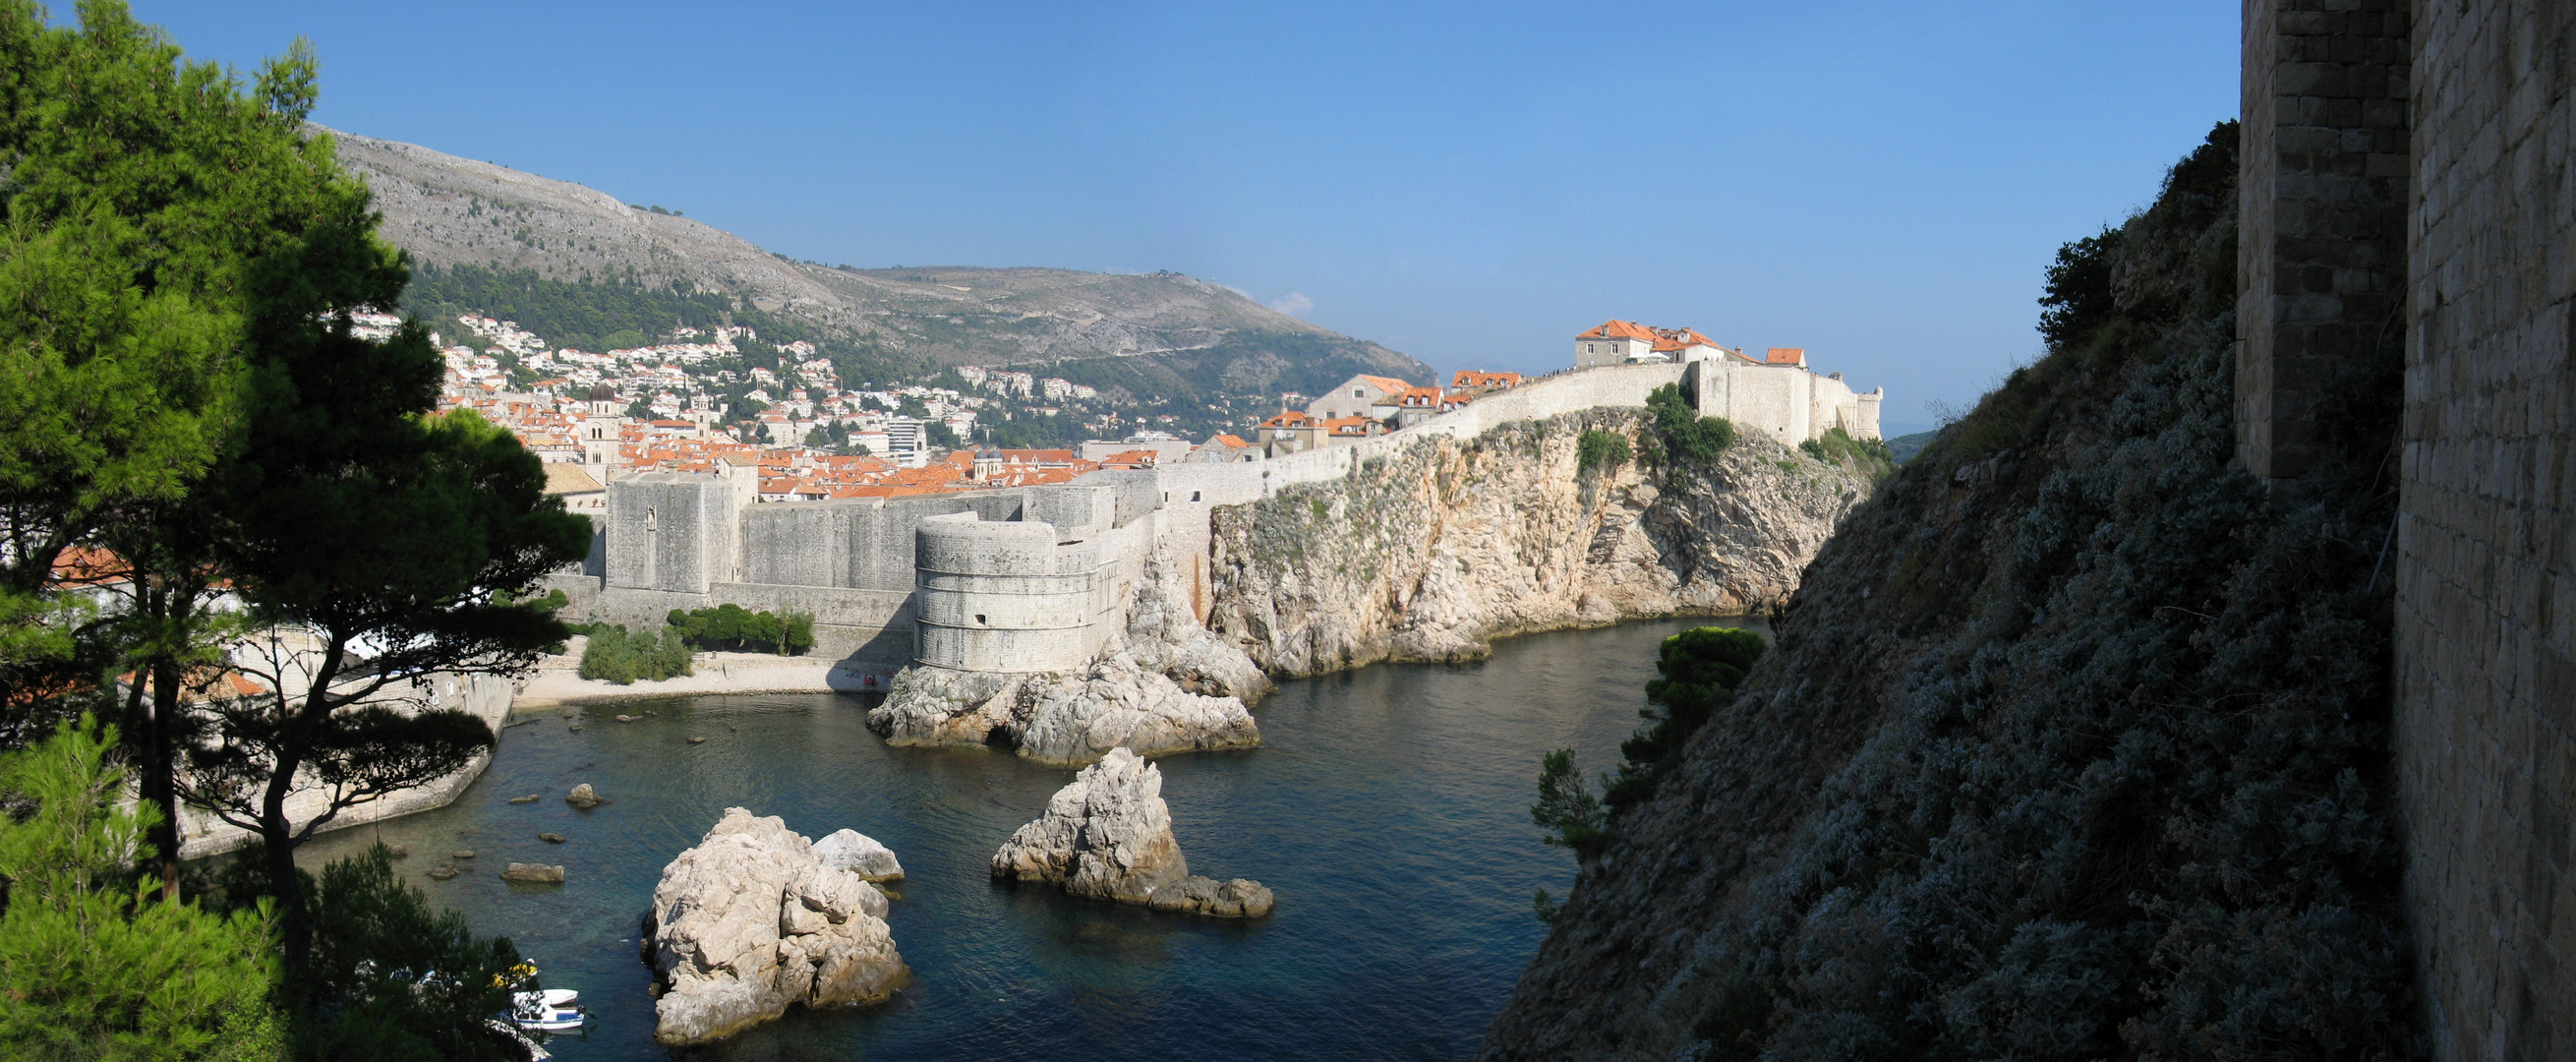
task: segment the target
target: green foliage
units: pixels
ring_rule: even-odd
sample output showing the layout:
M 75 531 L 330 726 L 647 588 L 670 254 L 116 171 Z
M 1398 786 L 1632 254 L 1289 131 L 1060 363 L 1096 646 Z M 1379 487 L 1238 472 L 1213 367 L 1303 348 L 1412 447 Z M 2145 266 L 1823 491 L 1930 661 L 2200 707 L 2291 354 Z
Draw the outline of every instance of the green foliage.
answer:
M 798 654 L 813 646 L 812 615 L 792 612 L 782 616 L 767 611 L 751 612 L 731 603 L 686 611 L 673 609 L 666 618 L 668 628 L 698 647 L 709 649 L 738 650 L 757 648 L 783 655 Z
M 2051 350 L 2065 349 L 2074 341 L 2091 336 L 2109 320 L 2115 307 L 2112 285 L 2112 263 L 2121 245 L 2122 230 L 2106 226 L 2102 233 L 2065 244 L 2058 249 L 2054 262 L 2047 267 L 2039 328 Z
M 1703 1057 L 1752 1046 L 1764 1057 L 2396 1059 L 2424 1054 L 2407 956 L 2389 750 L 2391 590 L 2375 572 L 2396 515 L 2385 477 L 2401 421 L 2402 343 L 2335 363 L 2318 380 L 2319 463 L 2302 479 L 2260 483 L 2234 463 L 2233 246 L 2237 128 L 2227 122 L 2174 171 L 2157 203 L 2097 247 L 2118 297 L 2091 332 L 2070 333 L 1890 482 L 1819 560 L 1782 628 L 1781 699 L 1727 751 L 1740 759 L 1847 727 L 1855 753 L 1828 777 L 1779 869 L 1737 884 L 1750 901 L 1700 940 Z M 2021 448 L 1961 506 L 1989 516 L 1939 516 L 1925 499 L 1956 497 L 1954 434 L 2003 415 Z M 1882 635 L 1909 581 L 1968 588 L 1954 607 L 1904 618 L 1904 650 Z M 1838 675 L 1873 672 L 1887 678 L 1836 689 Z M 1855 585 L 1882 590 L 1857 608 Z
M 1546 889 L 1540 888 L 1535 891 L 1532 902 L 1532 912 L 1535 918 L 1543 924 L 1553 925 L 1559 915 L 1559 906 Z
M 1874 477 L 1881 477 L 1895 471 L 1896 459 L 1885 442 L 1875 439 L 1865 440 L 1854 438 L 1838 425 L 1817 438 L 1799 443 L 1800 450 L 1819 461 L 1867 471 Z
M 690 646 L 679 631 L 668 627 L 630 632 L 622 625 L 592 625 L 579 667 L 580 677 L 627 685 L 639 680 L 662 681 L 672 677 L 692 675 Z
M 314 968 L 321 991 L 314 1002 L 314 1019 L 299 1031 L 299 1053 L 312 1059 L 359 1058 L 425 1062 L 452 1059 L 515 1060 L 516 1054 L 482 1024 L 486 1017 L 511 1006 L 510 993 L 538 988 L 533 978 L 519 975 L 520 955 L 507 938 L 476 938 L 460 911 L 435 909 L 421 891 L 402 881 L 393 871 L 391 851 L 379 842 L 362 853 L 328 864 L 315 889 L 317 917 Z
M 301 122 L 314 101 L 315 61 L 301 45 L 265 64 L 247 85 L 219 64 L 186 62 L 160 31 L 137 23 L 121 3 L 80 4 L 78 26 L 49 26 L 46 10 L 27 0 L 0 1 L 0 162 L 7 170 L 0 182 L 0 513 L 0 682 L 19 689 L 56 687 L 104 669 L 68 662 L 77 644 L 39 592 L 60 549 L 88 538 L 115 509 L 181 498 L 222 450 L 241 413 L 242 349 L 299 261 L 324 247 L 335 253 L 364 213 L 364 190 L 340 177 L 327 144 L 304 139 Z
M 1639 713 L 1652 721 L 1620 745 L 1625 762 L 1606 788 L 1605 801 L 1614 810 L 1644 801 L 1678 763 L 1684 745 L 1732 695 L 1766 647 L 1760 634 L 1737 628 L 1701 627 L 1668 636 L 1660 645 L 1657 666 L 1660 677 L 1645 685 L 1651 707 Z
M 405 301 L 415 313 L 449 332 L 457 331 L 449 322 L 468 312 L 512 321 L 558 346 L 597 351 L 645 345 L 679 327 L 710 328 L 728 324 L 754 327 L 759 340 L 737 340 L 744 366 L 781 367 L 773 344 L 802 340 L 813 342 L 846 381 L 886 381 L 929 372 L 925 359 L 877 345 L 855 342 L 800 318 L 766 313 L 722 293 L 697 289 L 683 278 L 665 287 L 649 287 L 632 277 L 600 277 L 582 281 L 547 280 L 530 270 L 503 270 L 471 265 L 419 268 Z M 735 408 L 735 417 L 756 416 L 758 408 Z
M 1596 468 L 1614 470 L 1629 460 L 1632 455 L 1630 443 L 1624 434 L 1596 429 L 1586 429 L 1577 440 L 1577 459 L 1578 471 L 1589 471 Z
M 12 1058 L 89 1058 L 125 1060 L 274 1059 L 285 1054 L 284 1022 L 267 998 L 278 977 L 266 907 L 256 907 L 222 916 L 158 897 L 158 881 L 132 878 L 127 869 L 158 809 L 124 802 L 125 774 L 108 758 L 117 740 L 115 729 L 81 721 L 22 751 L 0 755 L 0 792 L 21 814 L 0 816 L 0 878 L 7 878 L 7 908 L 0 915 L 0 1044 L 0 1056 Z
M 1723 418 L 1699 416 L 1675 383 L 1656 388 L 1648 397 L 1647 406 L 1656 431 L 1662 438 L 1662 451 L 1677 461 L 1704 464 L 1714 461 L 1734 441 L 1735 427 Z
M 1605 810 L 1574 763 L 1574 752 L 1570 747 L 1545 754 L 1538 784 L 1539 800 L 1529 809 L 1533 822 L 1545 830 L 1544 843 L 1585 853 L 1595 850 L 1605 838 Z M 1544 891 L 1540 892 L 1543 920 L 1552 915 L 1552 907 L 1546 904 Z
M 1938 432 L 1919 432 L 1889 439 L 1885 442 L 1891 459 L 1901 465 L 1921 453 L 1936 436 Z

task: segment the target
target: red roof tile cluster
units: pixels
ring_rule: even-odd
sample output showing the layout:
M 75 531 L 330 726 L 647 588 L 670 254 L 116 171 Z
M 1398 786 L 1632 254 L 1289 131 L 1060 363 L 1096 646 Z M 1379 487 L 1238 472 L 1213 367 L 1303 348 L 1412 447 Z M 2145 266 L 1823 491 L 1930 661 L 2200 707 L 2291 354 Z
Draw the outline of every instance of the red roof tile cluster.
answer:
M 1672 353 L 1693 346 L 1704 346 L 1720 349 L 1717 343 L 1692 328 L 1667 329 L 1646 326 L 1630 321 L 1612 320 L 1577 336 L 1577 340 L 1592 339 L 1633 340 L 1649 343 L 1655 352 Z

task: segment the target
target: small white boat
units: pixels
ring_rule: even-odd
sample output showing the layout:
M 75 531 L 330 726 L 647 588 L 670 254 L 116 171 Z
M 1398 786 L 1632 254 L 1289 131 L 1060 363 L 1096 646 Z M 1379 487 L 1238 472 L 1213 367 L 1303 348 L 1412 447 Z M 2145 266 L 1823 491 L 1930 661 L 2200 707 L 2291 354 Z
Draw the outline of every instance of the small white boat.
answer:
M 513 1008 L 502 1016 L 522 1029 L 546 1032 L 564 1032 L 581 1030 L 589 1015 L 578 1004 L 578 991 L 567 989 L 550 989 L 541 991 L 516 993 L 513 997 Z

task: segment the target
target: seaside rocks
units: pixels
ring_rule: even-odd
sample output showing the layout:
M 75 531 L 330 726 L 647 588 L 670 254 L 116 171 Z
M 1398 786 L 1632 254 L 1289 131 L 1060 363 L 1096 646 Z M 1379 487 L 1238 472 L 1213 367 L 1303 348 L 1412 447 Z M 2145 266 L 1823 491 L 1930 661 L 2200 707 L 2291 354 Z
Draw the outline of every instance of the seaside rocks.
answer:
M 812 844 L 812 853 L 823 865 L 851 872 L 872 883 L 899 880 L 904 877 L 904 872 L 892 851 L 873 839 L 845 827 Z
M 1192 875 L 1173 835 L 1167 806 L 1160 796 L 1160 770 L 1127 749 L 1113 749 L 1052 796 L 1042 816 L 1018 829 L 992 857 L 993 876 L 1060 885 L 1070 894 L 1234 917 L 1260 917 L 1272 908 L 1271 892 L 1255 882 L 1239 879 L 1222 884 Z
M 589 783 L 581 783 L 572 788 L 565 799 L 568 803 L 577 808 L 587 810 L 605 802 Z
M 1259 918 L 1269 914 L 1275 902 L 1270 889 L 1248 879 L 1232 879 L 1221 884 L 1209 878 L 1194 875 L 1157 887 L 1146 902 L 1148 906 L 1160 910 L 1187 911 L 1219 917 Z
M 682 853 L 665 867 L 645 924 L 644 954 L 664 989 L 656 1001 L 656 1039 L 670 1046 L 705 1042 L 780 1016 L 790 1004 L 818 1007 L 883 1000 L 908 976 L 883 917 L 889 908 L 884 894 L 856 873 L 824 863 L 807 838 L 788 830 L 779 817 L 755 817 L 746 809 L 730 808 L 697 846 Z M 835 854 L 853 847 L 846 841 L 832 849 Z
M 549 832 L 543 832 L 538 835 L 540 839 L 549 843 L 561 844 L 566 842 L 567 838 L 560 834 Z
M 513 862 L 499 875 L 503 880 L 526 883 L 549 884 L 562 884 L 565 880 L 565 870 L 564 866 Z
M 458 876 L 458 872 L 453 866 L 441 865 L 426 872 L 428 877 L 442 881 L 452 879 Z
M 909 667 L 897 675 L 884 702 L 868 711 L 867 725 L 894 746 L 987 744 L 997 733 L 1016 747 L 1019 756 L 1050 765 L 1076 766 L 1097 761 L 1107 750 L 1123 746 L 1141 755 L 1257 746 L 1262 738 L 1245 704 L 1271 687 L 1244 653 L 1200 627 L 1164 577 L 1170 566 L 1159 556 L 1149 564 L 1130 602 L 1127 625 L 1084 667 L 1073 671 L 1018 674 L 957 671 L 933 667 Z
M 539 794 L 530 794 L 518 797 L 509 798 L 508 803 L 516 805 L 521 804 L 532 803 L 540 799 Z

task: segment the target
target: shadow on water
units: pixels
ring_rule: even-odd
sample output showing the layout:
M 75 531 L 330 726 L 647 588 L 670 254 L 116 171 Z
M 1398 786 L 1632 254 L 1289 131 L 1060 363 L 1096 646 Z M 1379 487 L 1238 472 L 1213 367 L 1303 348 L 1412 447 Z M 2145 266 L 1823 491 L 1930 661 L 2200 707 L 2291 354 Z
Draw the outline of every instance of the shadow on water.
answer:
M 725 1059 L 1457 1058 L 1469 1056 L 1544 932 L 1529 910 L 1534 889 L 1563 893 L 1574 873 L 1570 855 L 1543 845 L 1527 814 L 1542 753 L 1571 745 L 1588 771 L 1608 768 L 1634 726 L 1659 639 L 1686 626 L 1760 624 L 1759 619 L 1650 621 L 1506 640 L 1485 663 L 1381 666 L 1286 684 L 1255 711 L 1268 744 L 1247 752 L 1183 754 L 1160 759 L 1176 834 L 1195 873 L 1259 879 L 1276 891 L 1277 914 L 1249 924 L 1156 912 L 989 880 L 989 855 L 1074 772 L 1031 765 L 997 749 L 891 749 L 863 728 L 864 699 L 850 696 L 717 696 L 538 711 L 537 722 L 510 728 L 490 770 L 449 808 L 317 838 L 302 854 L 310 867 L 379 839 L 411 850 L 397 868 L 438 903 L 465 911 L 479 932 L 505 934 L 542 966 L 548 986 L 577 988 L 597 1017 L 586 1037 L 556 1039 L 549 1049 L 565 1060 L 662 1058 L 636 935 L 663 866 L 733 805 L 776 816 L 810 838 L 849 826 L 889 844 L 908 870 L 889 922 L 914 979 L 890 1004 L 861 1010 L 797 1013 L 686 1057 Z M 561 887 L 510 886 L 496 876 L 509 861 L 561 863 L 569 880 Z M 584 812 L 561 799 L 576 784 L 589 781 L 611 802 Z M 440 864 L 461 870 L 451 881 L 426 876 Z

